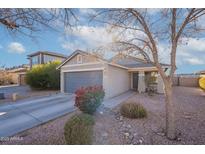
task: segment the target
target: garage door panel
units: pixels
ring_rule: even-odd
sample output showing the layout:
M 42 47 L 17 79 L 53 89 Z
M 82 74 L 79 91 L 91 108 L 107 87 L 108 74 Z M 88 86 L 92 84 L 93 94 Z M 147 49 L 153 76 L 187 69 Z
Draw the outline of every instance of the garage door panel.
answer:
M 103 75 L 102 71 L 88 71 L 84 72 L 69 72 L 65 73 L 65 92 L 69 93 L 73 93 L 79 88 L 83 86 L 85 87 L 89 86 L 98 85 L 102 85 Z

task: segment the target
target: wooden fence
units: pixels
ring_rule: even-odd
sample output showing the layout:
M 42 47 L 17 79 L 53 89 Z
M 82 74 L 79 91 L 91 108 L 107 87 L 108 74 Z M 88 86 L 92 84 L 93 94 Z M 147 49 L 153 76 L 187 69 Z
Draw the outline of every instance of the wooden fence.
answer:
M 199 82 L 198 84 L 199 78 L 199 76 L 176 76 L 178 77 L 174 77 L 173 80 L 173 86 L 178 86 L 193 87 L 199 87 Z

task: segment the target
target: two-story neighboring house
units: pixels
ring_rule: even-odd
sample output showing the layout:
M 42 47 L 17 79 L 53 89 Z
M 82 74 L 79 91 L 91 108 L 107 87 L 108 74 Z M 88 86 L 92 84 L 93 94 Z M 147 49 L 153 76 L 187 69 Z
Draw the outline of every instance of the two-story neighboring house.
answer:
M 65 60 L 67 57 L 68 56 L 58 53 L 51 52 L 45 51 L 40 51 L 27 55 L 30 62 L 30 68 L 33 68 L 31 67 L 37 64 L 43 64 L 54 61 L 61 61 L 61 62 Z

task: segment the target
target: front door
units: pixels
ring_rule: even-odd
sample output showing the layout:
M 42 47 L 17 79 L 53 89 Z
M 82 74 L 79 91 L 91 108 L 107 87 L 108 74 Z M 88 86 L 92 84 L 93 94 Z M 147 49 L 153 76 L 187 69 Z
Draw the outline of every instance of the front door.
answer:
M 133 73 L 133 88 L 134 90 L 138 90 L 138 73 Z

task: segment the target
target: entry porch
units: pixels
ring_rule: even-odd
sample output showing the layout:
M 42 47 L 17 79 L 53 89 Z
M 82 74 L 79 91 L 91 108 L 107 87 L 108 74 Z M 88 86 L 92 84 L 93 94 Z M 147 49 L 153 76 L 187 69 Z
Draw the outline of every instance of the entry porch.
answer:
M 162 79 L 156 68 L 149 68 L 145 69 L 145 67 L 142 71 L 142 69 L 135 69 L 129 70 L 130 75 L 131 79 L 130 82 L 131 80 L 130 86 L 132 90 L 137 91 L 140 93 L 142 93 L 147 92 L 149 87 L 152 86 L 153 86 L 156 92 L 162 94 L 164 93 L 164 84 Z

